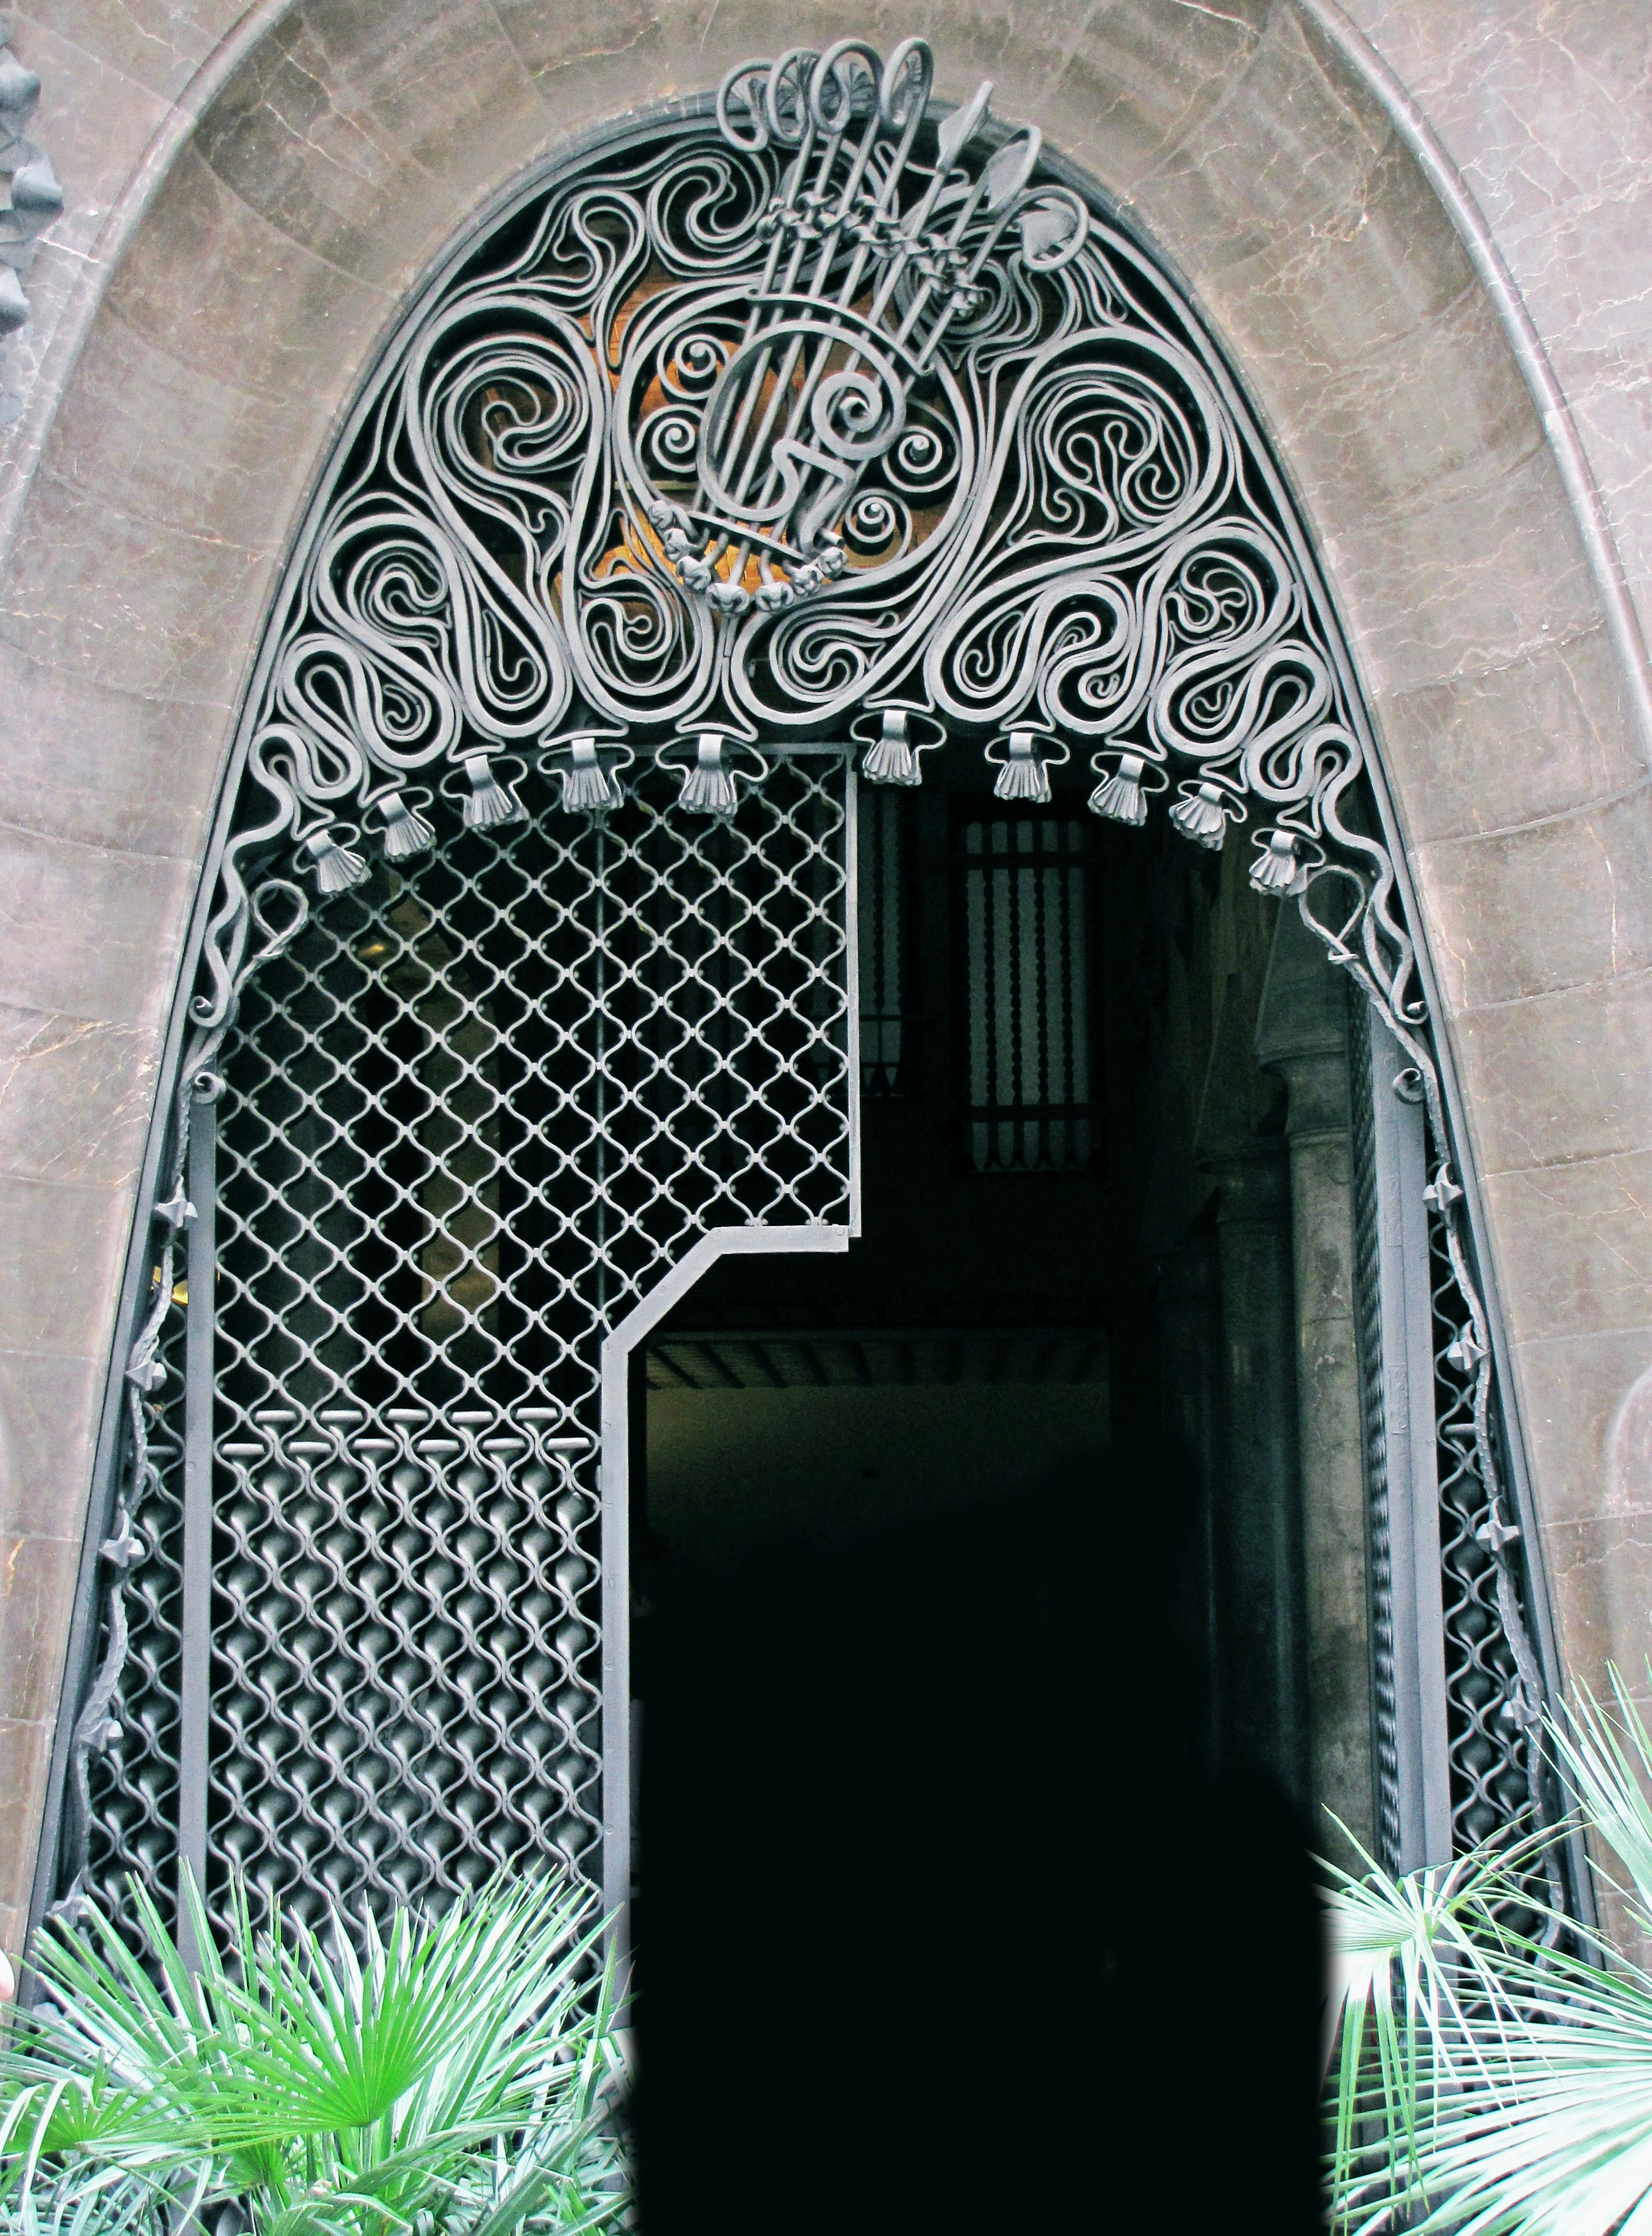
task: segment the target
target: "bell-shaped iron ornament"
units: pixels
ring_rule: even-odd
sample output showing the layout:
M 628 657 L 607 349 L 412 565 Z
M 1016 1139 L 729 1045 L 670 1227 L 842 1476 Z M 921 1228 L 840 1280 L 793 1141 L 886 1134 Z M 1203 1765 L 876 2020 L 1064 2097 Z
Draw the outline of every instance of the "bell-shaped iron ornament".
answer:
M 1148 817 L 1147 799 L 1142 780 L 1147 764 L 1144 755 L 1127 753 L 1121 757 L 1116 766 L 1091 793 L 1088 804 L 1090 811 L 1102 817 L 1137 828 L 1145 824 Z
M 22 64 L 7 47 L 0 47 L 0 129 L 19 134 L 38 105 L 42 82 L 37 73 Z
M 1306 888 L 1306 870 L 1299 857 L 1300 835 L 1280 827 L 1259 835 L 1257 854 L 1250 868 L 1249 883 L 1260 893 L 1299 894 Z
M 64 201 L 63 191 L 47 155 L 38 152 L 13 173 L 11 187 L 11 211 L 17 230 L 28 237 L 44 230 L 62 214 Z
M 0 266 L 0 337 L 14 332 L 26 322 L 29 315 L 29 305 L 16 272 L 11 266 Z
M 562 806 L 565 812 L 594 812 L 608 810 L 620 804 L 619 788 L 604 768 L 598 755 L 595 737 L 580 737 L 571 741 L 567 766 L 559 772 L 562 780 Z
M 925 709 L 898 702 L 857 717 L 851 726 L 851 735 L 867 743 L 859 767 L 862 777 L 872 784 L 916 786 L 922 782 L 921 755 L 945 743 L 945 728 Z
M 602 814 L 620 806 L 624 796 L 617 772 L 630 762 L 632 755 L 619 730 L 600 730 L 593 727 L 546 740 L 542 746 L 540 766 L 547 774 L 554 774 L 560 783 L 559 807 L 567 813 Z
M 685 773 L 681 796 L 681 806 L 691 812 L 716 816 L 732 815 L 738 805 L 738 792 L 734 773 L 725 764 L 726 740 L 714 733 L 701 736 L 695 761 Z
M 489 756 L 483 752 L 464 755 L 462 765 L 470 789 L 463 802 L 463 821 L 468 828 L 484 828 L 525 820 L 525 812 L 512 790 L 498 779 Z
M 318 893 L 325 897 L 360 885 L 370 875 L 365 858 L 343 843 L 332 825 L 322 823 L 300 837 L 299 853 L 307 856 L 313 870 Z M 350 825 L 338 826 L 351 836 L 356 835 Z
M 1190 791 L 1185 789 L 1169 811 L 1170 821 L 1185 838 L 1213 852 L 1220 852 L 1225 838 L 1228 812 L 1228 798 L 1221 786 L 1207 779 Z
M 721 731 L 706 730 L 679 741 L 694 746 L 694 757 L 682 770 L 680 805 L 689 812 L 727 819 L 732 817 L 739 806 L 739 785 L 741 780 L 750 781 L 766 773 L 766 765 L 746 740 Z M 755 771 L 736 767 L 736 757 L 743 753 L 756 764 Z M 668 747 L 661 759 L 675 758 L 672 748 Z
M 1069 757 L 1068 750 L 1048 728 L 1030 726 L 1012 728 L 1004 738 L 986 747 L 986 760 L 999 767 L 993 788 L 994 797 L 1001 801 L 1049 804 L 1053 796 L 1049 773 L 1050 767 L 1064 764 Z
M 380 819 L 383 852 L 390 860 L 405 859 L 427 851 L 435 844 L 434 828 L 412 803 L 428 803 L 429 794 L 424 792 L 406 792 L 398 787 L 376 796 L 367 805 L 377 809 Z

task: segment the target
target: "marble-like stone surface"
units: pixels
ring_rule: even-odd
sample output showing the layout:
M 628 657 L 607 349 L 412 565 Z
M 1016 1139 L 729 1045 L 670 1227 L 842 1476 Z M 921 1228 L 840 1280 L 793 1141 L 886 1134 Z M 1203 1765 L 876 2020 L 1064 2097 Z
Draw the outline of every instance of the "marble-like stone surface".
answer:
M 206 823 L 263 613 L 319 456 L 404 295 L 471 215 L 543 155 L 623 108 L 713 86 L 731 62 L 773 47 L 773 10 L 738 0 L 35 0 L 19 14 L 15 46 L 46 82 L 37 124 L 69 195 L 33 272 L 32 401 L 0 449 L 0 1203 L 10 1246 L 0 1279 L 0 1577 L 16 1545 L 17 1601 L 0 1590 L 0 1776 L 16 1804 L 0 1842 L 0 1935 L 13 1945 L 31 1864 L 67 1602 L 144 1116 Z M 1560 1635 L 1573 1667 L 1596 1678 L 1609 1655 L 1636 1668 L 1652 1636 L 1652 1587 L 1641 1588 L 1642 1437 L 1630 1401 L 1652 1365 L 1652 800 L 1591 575 L 1544 432 L 1456 234 L 1379 105 L 1288 0 L 1040 0 L 1009 13 L 982 0 L 799 0 L 787 37 L 925 31 L 949 97 L 992 75 L 1001 114 L 1041 123 L 1053 146 L 1088 167 L 1187 280 L 1256 399 L 1345 614 L 1405 832 L 1483 1172 L 1495 1272 L 1512 1333 Z M 1421 102 L 1484 206 L 1574 404 L 1637 595 L 1651 600 L 1652 23 L 1641 0 L 1351 0 L 1354 12 Z
M 1540 995 L 1640 976 L 1652 967 L 1652 835 L 1647 814 L 1649 786 L 1643 779 L 1619 795 L 1510 827 L 1429 843 L 1415 852 L 1416 870 L 1437 929 L 1434 957 L 1448 1001 L 1457 1010 L 1479 1009 Z
M 1481 0 L 1473 8 L 1438 5 L 1438 0 L 1342 0 L 1348 12 L 1406 85 L 1463 174 L 1522 293 L 1576 418 L 1648 636 L 1652 638 L 1652 13 L 1634 0 Z
M 1537 1469 L 1545 1488 L 1545 1512 L 1551 1525 L 1607 1515 L 1628 1516 L 1652 1510 L 1652 1450 L 1649 1450 L 1647 1431 L 1652 1398 L 1652 1332 L 1639 1328 L 1620 1332 L 1530 1339 L 1524 1346 L 1529 1438 Z
M 1624 681 L 1616 650 L 1603 625 L 1555 641 L 1550 634 L 1520 658 L 1420 684 L 1409 693 L 1390 693 L 1385 744 L 1414 845 L 1509 828 L 1519 818 L 1530 824 L 1624 795 L 1644 780 L 1647 766 L 1626 713 Z M 1512 796 L 1506 775 L 1512 766 L 1522 772 L 1517 797 Z

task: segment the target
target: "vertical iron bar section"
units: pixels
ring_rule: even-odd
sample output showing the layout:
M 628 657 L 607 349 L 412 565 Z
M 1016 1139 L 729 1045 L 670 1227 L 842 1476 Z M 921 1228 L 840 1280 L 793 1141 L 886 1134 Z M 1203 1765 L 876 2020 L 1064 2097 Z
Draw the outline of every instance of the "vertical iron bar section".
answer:
M 1429 1242 L 1423 1192 L 1428 1178 L 1425 1120 L 1420 1103 L 1401 1101 L 1394 1083 L 1406 1075 L 1406 1057 L 1381 1020 L 1371 1016 L 1366 1026 L 1366 1069 L 1353 1090 L 1371 1096 L 1378 1246 L 1378 1300 L 1390 1533 L 1402 1871 L 1449 1863 L 1453 1851 Z
M 1081 932 L 1083 904 L 1083 869 L 1059 867 L 1054 873 L 1059 897 L 1058 918 L 1060 941 L 1057 975 L 1060 1004 L 1057 1023 L 1062 1097 L 1070 1107 L 1087 1103 L 1089 1098 L 1087 1069 L 1081 1077 L 1076 1009 L 1079 983 L 1075 960 L 1075 940 Z M 1087 1122 L 1081 1118 L 1070 1117 L 1063 1122 L 1062 1166 L 1066 1170 L 1088 1163 L 1089 1147 Z M 1070 858 L 1081 852 L 1083 842 L 1072 823 L 1061 824 L 1062 855 Z
M 178 1939 L 185 1961 L 194 1970 L 201 1961 L 183 1896 L 184 1868 L 187 1864 L 197 1888 L 205 1891 L 210 1684 L 214 1363 L 215 1216 L 217 1102 L 197 1096 L 191 1103 L 187 1193 L 194 1210 L 188 1243 L 180 1737 Z
M 858 773 L 852 758 L 844 767 L 842 921 L 845 938 L 845 990 L 844 1001 L 846 1111 L 848 1128 L 848 1228 L 851 1235 L 859 1236 L 862 1218 L 860 1147 L 864 1060 L 862 1006 L 865 993 L 861 983 L 859 933 L 860 902 L 860 801 Z M 881 826 L 892 852 L 898 840 L 897 803 L 892 797 L 886 803 L 892 812 Z M 897 991 L 895 1008 L 902 1008 Z

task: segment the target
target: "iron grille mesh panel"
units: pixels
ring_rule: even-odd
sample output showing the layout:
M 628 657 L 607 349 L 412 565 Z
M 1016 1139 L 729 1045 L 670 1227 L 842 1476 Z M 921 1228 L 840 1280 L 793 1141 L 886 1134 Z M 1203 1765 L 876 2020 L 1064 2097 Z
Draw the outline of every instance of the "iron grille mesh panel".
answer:
M 181 1311 L 168 1321 L 161 1355 L 168 1373 L 157 1399 L 145 1399 L 149 1444 L 143 1478 L 130 1484 L 131 1521 L 144 1553 L 129 1571 L 122 1599 L 128 1642 L 113 1716 L 120 1734 L 113 1746 L 89 1758 L 89 1883 L 102 1905 L 136 1945 L 143 1938 L 129 1898 L 128 1875 L 144 1885 L 169 1922 L 174 1917 L 178 1830 L 179 1729 L 181 1668 L 182 1398 L 185 1383 L 185 1325 Z M 106 1608 L 96 1651 L 100 1661 L 109 1647 L 109 1615 Z
M 1365 1467 L 1377 1849 L 1379 1861 L 1391 1871 L 1401 1868 L 1401 1832 L 1390 1484 L 1385 1426 L 1375 1127 L 1368 1004 L 1358 997 L 1350 999 L 1351 1134 L 1355 1301 Z
M 1462 1295 L 1446 1250 L 1444 1223 L 1436 1211 L 1430 1218 L 1445 1669 L 1453 1850 L 1458 1853 L 1499 1830 L 1527 1827 L 1532 1817 L 1525 1733 L 1509 1709 L 1517 1690 L 1517 1667 L 1497 1603 L 1498 1565 L 1484 1536 L 1492 1522 L 1492 1500 L 1479 1460 L 1474 1414 L 1477 1383 L 1473 1361 L 1460 1365 L 1451 1355 L 1462 1335 Z
M 672 772 L 651 768 L 605 822 L 556 815 L 528 780 L 529 821 L 471 832 L 437 809 L 438 847 L 320 903 L 301 936 L 250 983 L 220 1064 L 208 1898 L 221 1910 L 232 1871 L 298 1911 L 459 1890 L 504 1863 L 544 1857 L 596 1877 L 601 1817 L 597 1419 L 600 1339 L 709 1227 L 847 1223 L 850 1209 L 845 762 L 834 754 L 783 760 L 731 821 L 685 815 Z M 155 1766 L 122 1759 L 131 1797 L 101 1806 L 109 1858 L 163 1892 L 176 1859 L 177 1495 L 170 1458 L 149 1507 L 155 1647 L 130 1660 L 118 1716 L 155 1728 Z
M 940 381 L 895 385 L 908 435 L 852 468 L 829 565 L 808 562 L 784 582 L 744 539 L 731 559 L 690 536 L 701 432 L 732 391 L 714 368 L 765 295 L 795 341 L 794 266 L 777 247 L 804 207 L 783 138 L 714 128 L 708 117 L 623 129 L 572 171 L 558 166 L 425 294 L 371 379 L 350 445 L 332 461 L 272 622 L 241 744 L 246 779 L 209 904 L 202 971 L 159 1146 L 161 1222 L 181 1213 L 197 1069 L 227 1062 L 216 1868 L 246 1855 L 310 1899 L 344 1883 L 354 1825 L 371 1849 L 366 1883 L 403 1884 L 413 1820 L 438 1829 L 440 1886 L 487 1857 L 592 1838 L 589 1694 L 593 1336 L 668 1261 L 682 1240 L 722 1220 L 839 1217 L 850 1105 L 839 822 L 795 768 L 770 777 L 740 739 L 751 727 L 815 739 L 876 706 L 869 775 L 914 782 L 942 716 L 991 741 L 997 797 L 1042 799 L 1043 717 L 1105 740 L 1089 806 L 1125 825 L 1161 812 L 1188 838 L 1219 847 L 1243 794 L 1257 804 L 1257 724 L 1282 740 L 1251 837 L 1250 881 L 1262 892 L 1344 886 L 1352 868 L 1364 896 L 1333 953 L 1391 1018 L 1399 1017 L 1431 1115 L 1437 1182 L 1462 1196 L 1424 998 L 1380 820 L 1358 806 L 1364 725 L 1338 676 L 1334 617 L 1260 431 L 1236 407 L 1218 354 L 1167 276 L 1046 174 L 1022 212 L 1074 226 L 1070 258 L 1024 260 L 1006 207 L 976 207 L 981 302 L 941 291 Z M 65 1901 L 132 1868 L 167 1900 L 176 1825 L 180 1329 L 140 1313 L 115 1373 L 147 1394 L 131 1409 L 100 1507 L 129 1515 L 147 1557 L 116 1531 L 88 1562 L 109 1597 L 64 1753 L 96 1792 L 57 1856 Z M 1522 1714 L 1541 1701 L 1494 1495 L 1487 1407 L 1496 1415 L 1473 1273 L 1456 1239 L 1435 1300 L 1445 1391 L 1450 1649 L 1459 1838 L 1515 1805 L 1524 1740 L 1497 1722 L 1521 1659 Z M 977 1166 L 1026 1169 L 1101 1162 L 1100 1040 L 1068 956 L 1083 957 L 1084 887 L 1064 869 L 1017 863 L 982 966 L 997 973 L 977 1027 Z M 557 767 L 566 801 L 603 798 L 632 747 L 693 748 L 702 806 L 760 782 L 734 831 L 684 820 L 657 768 L 609 832 L 462 835 L 426 786 L 502 800 L 524 756 Z M 913 213 L 937 152 L 931 128 L 821 145 L 846 226 L 793 235 L 851 319 L 866 261 L 906 254 L 873 203 Z M 403 857 L 428 807 L 447 854 L 326 901 L 221 1051 L 248 957 L 280 941 L 260 899 L 346 884 L 384 851 Z M 914 1055 L 898 917 L 872 895 L 867 1093 L 897 1091 Z M 1113 684 L 1127 660 L 1151 720 L 1118 727 Z M 484 1763 L 482 1800 L 461 1806 L 438 1764 Z M 974 194 L 986 150 L 976 146 L 931 215 Z M 524 1799 L 525 1769 L 557 1774 L 550 1818 Z M 1451 1379 L 1447 1341 L 1472 1334 L 1483 1361 Z M 734 111 L 755 117 L 760 69 L 735 73 Z M 1118 619 L 1073 634 L 1083 603 Z M 155 1406 L 158 1340 L 174 1376 Z
M 1095 857 L 1090 828 L 1080 819 L 1054 814 L 965 820 L 959 866 L 962 931 L 965 961 L 969 1154 L 977 1171 L 1078 1170 L 1090 1165 L 1095 1146 L 1089 972 L 1089 875 Z

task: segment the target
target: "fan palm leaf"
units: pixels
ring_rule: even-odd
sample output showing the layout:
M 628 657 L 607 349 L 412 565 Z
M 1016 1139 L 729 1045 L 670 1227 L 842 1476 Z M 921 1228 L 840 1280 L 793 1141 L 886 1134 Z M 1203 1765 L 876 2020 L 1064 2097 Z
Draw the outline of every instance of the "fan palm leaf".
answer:
M 612 1970 L 590 1983 L 598 1927 L 588 1893 L 557 1883 L 496 1884 L 430 1922 L 400 1909 L 385 1930 L 369 1915 L 354 1937 L 336 1913 L 325 1937 L 275 1913 L 266 1933 L 255 1934 L 241 1893 L 234 1897 L 228 1960 L 219 1954 L 205 1906 L 187 1875 L 182 1894 L 203 1960 L 192 1972 L 142 1889 L 131 1891 L 155 1976 L 95 1907 L 84 1926 L 43 1934 L 34 1957 L 53 2001 L 21 2022 L 0 2059 L 0 2204 L 39 2213 L 43 2183 L 71 2165 L 153 2186 L 196 2183 L 245 2200 L 267 2236 L 319 2236 L 322 2228 L 378 2236 L 405 2228 L 588 2227 L 612 2216 L 623 2195 L 607 2112 L 622 2070 Z
M 1337 2224 L 1353 2233 L 1399 2226 L 1478 2236 L 1652 2236 L 1652 1975 L 1600 1938 L 1571 1928 L 1577 1953 L 1558 1951 L 1503 1923 L 1512 1908 L 1530 1904 L 1518 1880 L 1534 1843 L 1519 1851 L 1481 1850 L 1442 1871 L 1392 1878 L 1372 1865 L 1359 1882 L 1345 1878 L 1331 1899 L 1339 1973 L 1333 2015 L 1340 2039 L 1331 2184 Z M 1615 1669 L 1610 1713 L 1584 1689 L 1551 1732 L 1587 1825 L 1624 1875 L 1612 1880 L 1632 1917 L 1652 1928 L 1652 1739 Z

